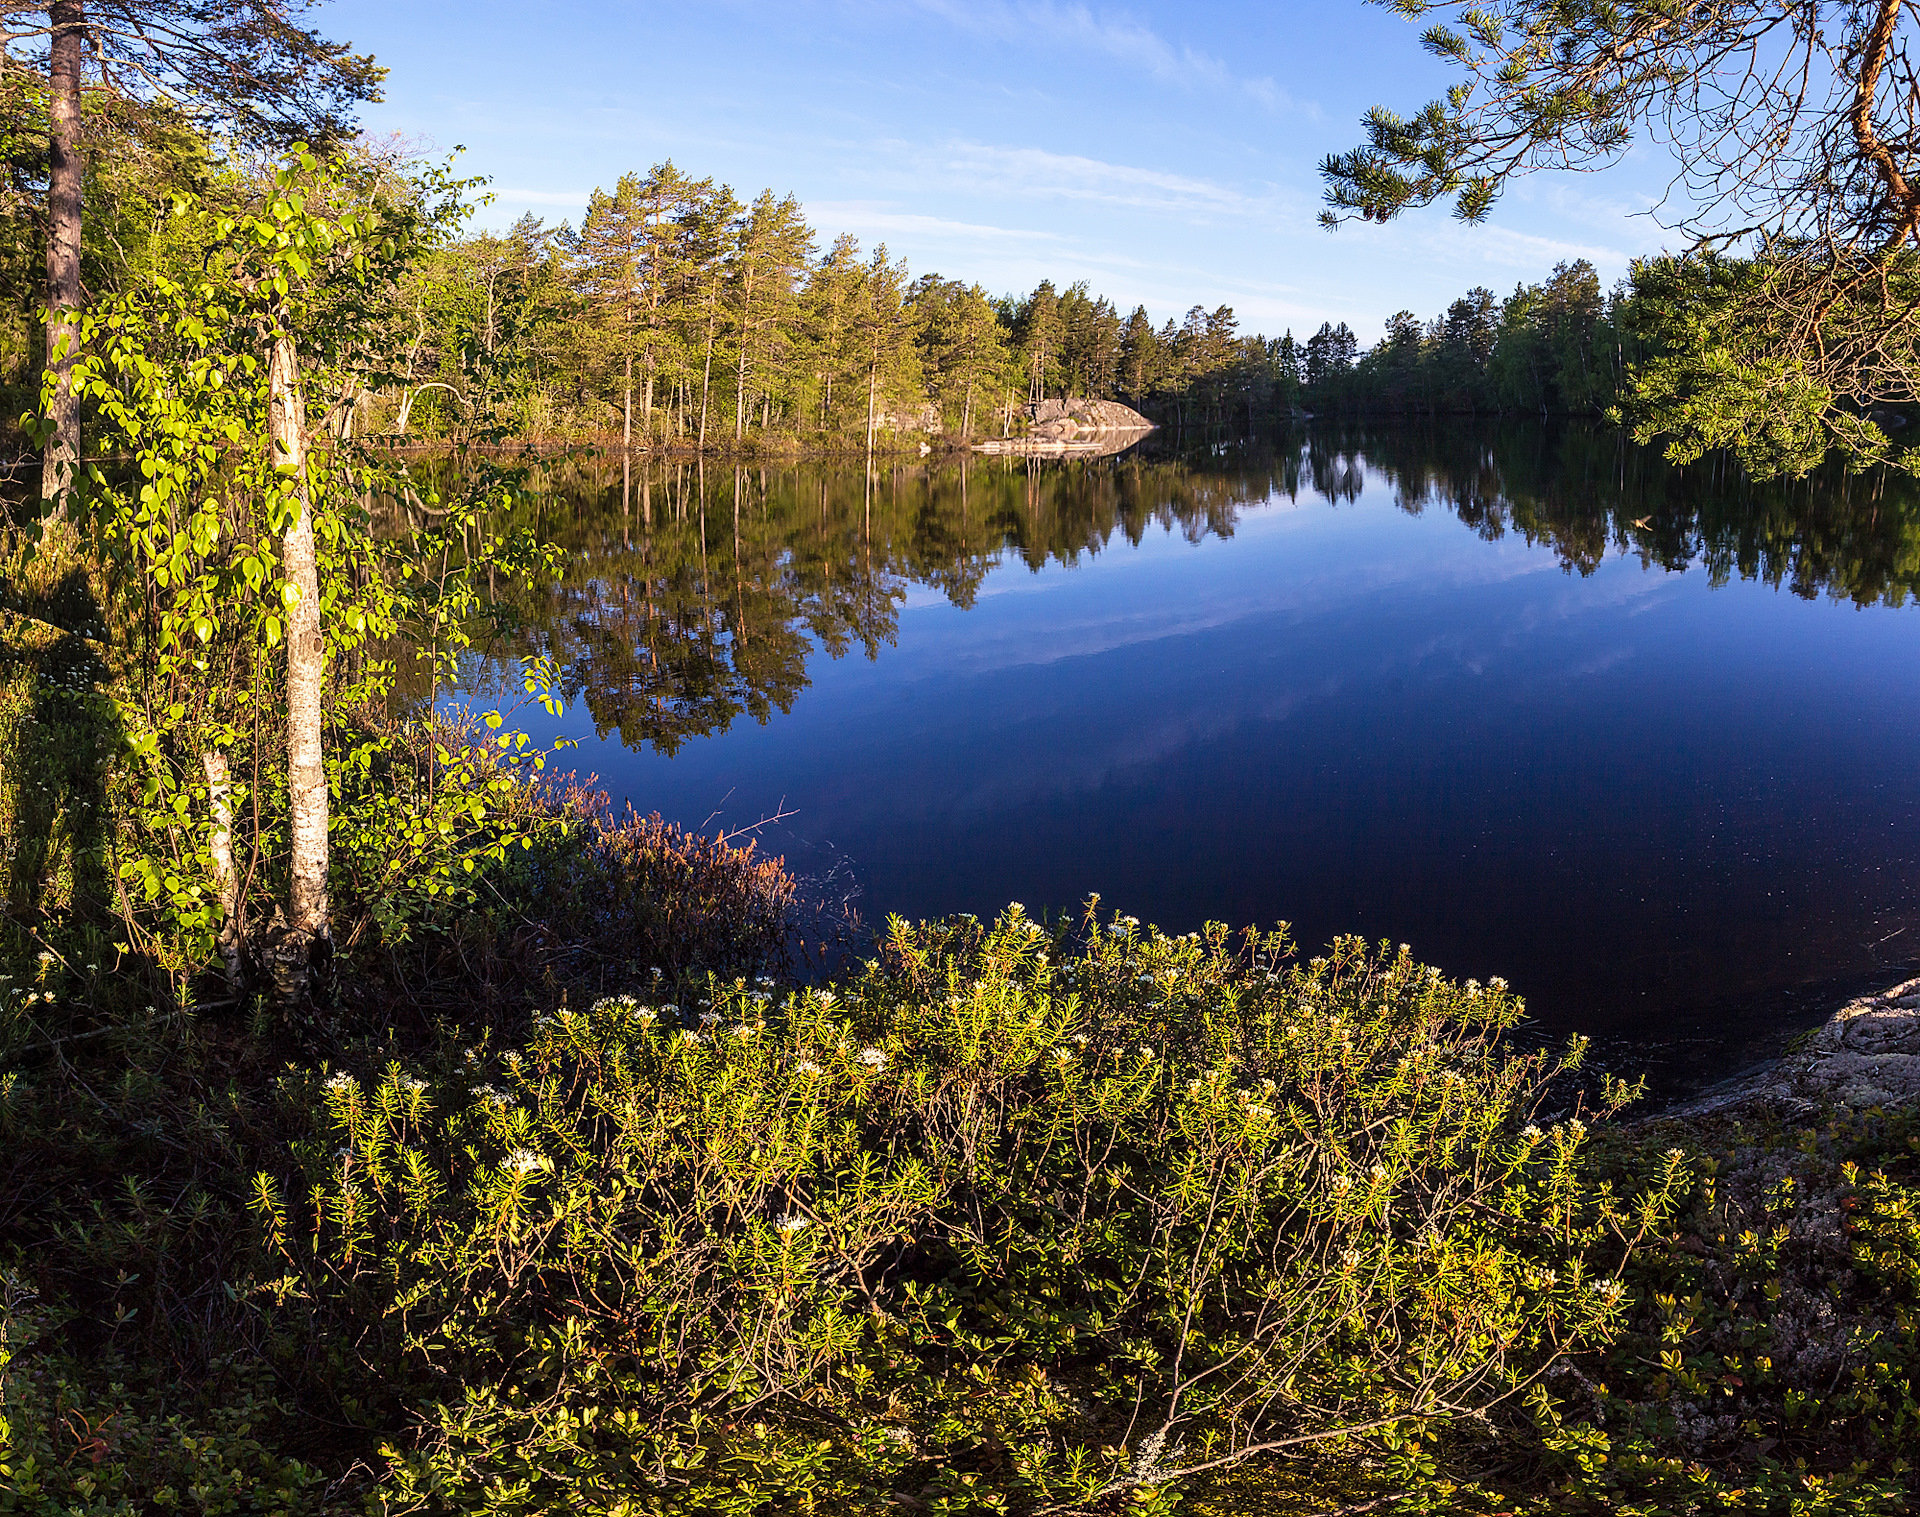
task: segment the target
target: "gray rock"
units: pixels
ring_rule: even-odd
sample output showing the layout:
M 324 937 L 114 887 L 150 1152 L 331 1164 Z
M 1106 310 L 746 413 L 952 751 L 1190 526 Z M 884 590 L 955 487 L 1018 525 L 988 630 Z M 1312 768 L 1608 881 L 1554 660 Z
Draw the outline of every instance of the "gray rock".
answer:
M 1118 402 L 1072 398 L 1042 400 L 1024 408 L 1028 426 L 1024 436 L 1016 438 L 990 438 L 974 444 L 976 452 L 1055 457 L 1095 457 L 1121 452 L 1155 428 L 1143 415 Z
M 1748 1105 L 1774 1105 L 1799 1113 L 1834 1105 L 1857 1108 L 1897 1106 L 1920 1100 L 1920 981 L 1920 977 L 1850 1002 L 1839 1009 L 1802 1044 L 1782 1058 L 1721 1083 L 1662 1115 L 1695 1116 L 1724 1112 Z

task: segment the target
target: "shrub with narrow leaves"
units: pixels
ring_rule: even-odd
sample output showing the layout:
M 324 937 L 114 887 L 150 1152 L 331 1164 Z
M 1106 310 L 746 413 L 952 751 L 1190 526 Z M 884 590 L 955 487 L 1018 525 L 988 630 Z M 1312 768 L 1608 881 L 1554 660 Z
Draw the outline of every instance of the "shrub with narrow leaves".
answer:
M 462 1081 L 340 1074 L 298 1090 L 322 1115 L 295 1177 L 258 1180 L 256 1205 L 287 1271 L 277 1289 L 325 1320 L 354 1320 L 365 1372 L 424 1411 L 415 1437 L 389 1447 L 391 1496 L 498 1512 L 624 1501 L 632 1511 L 752 1512 L 776 1491 L 859 1507 L 902 1497 L 929 1510 L 1069 1511 L 1117 1495 L 1151 1509 L 1188 1475 L 1262 1452 L 1407 1444 L 1512 1402 L 1570 1349 L 1607 1340 L 1621 1319 L 1620 1267 L 1681 1183 L 1677 1161 L 1631 1202 L 1581 1179 L 1582 1122 L 1531 1125 L 1545 1082 L 1570 1064 L 1501 1047 L 1521 1008 L 1501 985 L 1454 984 L 1410 958 L 1349 940 L 1302 966 L 1280 936 L 1165 936 L 1124 919 L 1049 933 L 1014 906 L 995 923 L 894 924 L 883 954 L 849 987 L 782 998 L 741 980 L 690 1006 L 619 995 L 545 1021 L 524 1053 L 475 1054 Z

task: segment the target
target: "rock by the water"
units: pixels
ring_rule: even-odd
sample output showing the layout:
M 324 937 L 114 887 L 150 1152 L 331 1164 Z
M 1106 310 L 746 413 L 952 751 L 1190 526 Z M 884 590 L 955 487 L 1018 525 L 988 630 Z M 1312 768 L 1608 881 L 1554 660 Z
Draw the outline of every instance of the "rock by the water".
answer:
M 1781 1059 L 1711 1088 L 1663 1115 L 1694 1117 L 1750 1105 L 1776 1105 L 1798 1113 L 1833 1105 L 1857 1108 L 1898 1106 L 1920 1099 L 1920 977 L 1845 1004 L 1804 1042 Z
M 1023 437 L 987 440 L 976 444 L 976 450 L 989 453 L 1052 454 L 1099 454 L 1121 451 L 1155 426 L 1135 410 L 1118 402 L 1070 398 L 1042 400 L 1026 407 L 1027 431 Z

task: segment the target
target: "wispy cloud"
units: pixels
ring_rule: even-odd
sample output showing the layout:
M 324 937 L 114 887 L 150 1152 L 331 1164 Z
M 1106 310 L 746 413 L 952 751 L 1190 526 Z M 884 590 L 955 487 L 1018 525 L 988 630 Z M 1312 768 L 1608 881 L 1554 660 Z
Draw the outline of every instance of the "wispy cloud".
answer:
M 884 203 L 865 201 L 817 201 L 806 207 L 810 218 L 832 226 L 856 226 L 871 231 L 890 232 L 944 239 L 996 243 L 1055 243 L 1061 240 L 1058 234 L 1040 230 L 973 223 L 891 209 Z
M 1478 267 L 1511 268 L 1537 280 L 1556 262 L 1584 259 L 1594 264 L 1603 276 L 1625 271 L 1630 255 L 1617 247 L 1523 232 L 1497 224 L 1469 227 L 1431 212 L 1381 227 L 1356 223 L 1343 227 L 1337 236 L 1380 250 L 1403 250 L 1410 256 L 1421 256 L 1433 264 L 1461 268 L 1469 275 Z
M 1524 270 L 1538 277 L 1553 263 L 1585 259 L 1603 270 L 1624 270 L 1630 255 L 1614 247 L 1523 233 L 1509 228 L 1494 226 L 1468 228 L 1452 223 L 1436 229 L 1423 240 L 1436 251 Z
M 1269 215 L 1276 202 L 1215 182 L 1164 171 L 1057 153 L 1034 147 L 1000 147 L 960 141 L 946 149 L 944 168 L 950 174 L 996 192 L 1089 201 L 1193 216 L 1246 218 Z
M 916 0 L 918 8 L 970 33 L 1013 43 L 1044 42 L 1055 47 L 1071 47 L 1105 56 L 1159 80 L 1187 88 L 1226 89 L 1244 94 L 1270 109 L 1298 109 L 1317 119 L 1318 107 L 1297 102 L 1269 76 L 1238 76 L 1224 60 L 1186 45 L 1172 43 L 1142 21 L 1122 11 L 1097 11 L 1087 5 L 1046 0 Z

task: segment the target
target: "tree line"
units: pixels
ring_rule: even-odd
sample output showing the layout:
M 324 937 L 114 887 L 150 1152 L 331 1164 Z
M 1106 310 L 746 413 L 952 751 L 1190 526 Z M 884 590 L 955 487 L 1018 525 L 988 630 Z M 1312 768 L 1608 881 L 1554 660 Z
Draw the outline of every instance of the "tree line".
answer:
M 761 439 L 818 440 L 913 432 L 969 438 L 1018 430 L 1024 406 L 1049 396 L 1117 400 L 1174 423 L 1267 422 L 1298 402 L 1299 376 L 1292 340 L 1242 334 L 1231 306 L 1200 307 L 1156 325 L 1143 306 L 1126 313 L 1083 281 L 994 296 L 979 283 L 913 272 L 883 244 L 866 250 L 850 235 L 823 244 L 795 197 L 765 190 L 749 203 L 712 177 L 696 178 L 667 161 L 594 192 L 578 226 L 525 216 L 505 232 L 485 232 L 446 243 L 404 291 L 406 342 L 397 380 L 371 422 L 397 434 L 431 437 L 485 418 L 515 436 L 617 435 L 626 446 L 743 444 Z
M 1604 293 L 1595 268 L 1586 260 L 1559 263 L 1544 282 L 1519 284 L 1504 300 L 1482 285 L 1472 288 L 1427 322 L 1405 309 L 1389 317 L 1382 338 L 1363 354 L 1346 327 L 1324 328 L 1308 342 L 1301 375 L 1310 406 L 1319 411 L 1423 414 L 1538 415 L 1598 415 L 1620 402 L 1634 362 L 1650 347 L 1659 315 L 1638 285 L 1643 266 L 1635 266 L 1634 278 Z

